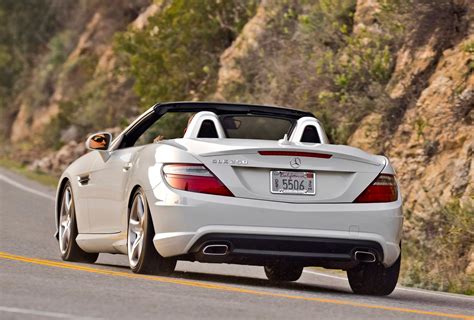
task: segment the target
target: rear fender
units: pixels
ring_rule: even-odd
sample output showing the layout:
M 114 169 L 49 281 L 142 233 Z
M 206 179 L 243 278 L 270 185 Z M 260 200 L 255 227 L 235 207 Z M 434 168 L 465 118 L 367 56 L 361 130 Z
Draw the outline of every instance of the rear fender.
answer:
M 187 163 L 202 164 L 199 160 L 188 152 L 185 148 L 181 148 L 165 142 L 166 143 L 158 143 L 146 146 L 141 150 L 137 156 L 134 164 L 133 173 L 130 177 L 128 192 L 129 194 L 135 185 L 140 185 L 145 191 L 153 189 L 162 183 L 162 166 L 166 163 Z

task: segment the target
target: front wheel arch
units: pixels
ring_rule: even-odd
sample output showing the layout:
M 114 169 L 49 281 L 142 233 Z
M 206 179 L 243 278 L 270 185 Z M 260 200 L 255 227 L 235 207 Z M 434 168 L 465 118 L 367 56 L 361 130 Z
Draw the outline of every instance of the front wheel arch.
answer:
M 62 198 L 65 188 L 66 184 L 69 182 L 69 178 L 65 177 L 59 183 L 58 191 L 55 203 L 55 214 L 56 232 L 55 237 L 58 241 L 59 239 L 59 234 L 58 230 L 59 226 L 59 215 L 61 202 Z
M 62 260 L 66 261 L 79 262 L 94 263 L 97 259 L 100 253 L 90 253 L 83 250 L 79 246 L 76 241 L 78 234 L 75 206 L 74 197 L 74 192 L 71 183 L 67 179 L 64 186 L 61 190 L 59 198 L 61 202 L 58 225 L 59 243 L 60 253 Z M 69 198 L 65 198 L 67 194 L 69 194 Z

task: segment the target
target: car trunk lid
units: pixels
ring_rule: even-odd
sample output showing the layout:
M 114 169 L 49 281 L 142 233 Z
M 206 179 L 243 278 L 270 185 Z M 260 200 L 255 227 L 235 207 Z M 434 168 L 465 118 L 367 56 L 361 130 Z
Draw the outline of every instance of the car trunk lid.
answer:
M 385 166 L 385 157 L 371 155 L 359 149 L 343 145 L 294 143 L 284 144 L 274 141 L 235 139 L 178 139 L 174 142 L 184 149 L 193 154 L 221 180 L 232 192 L 237 197 L 264 200 L 298 203 L 348 203 L 353 201 L 377 176 Z M 271 183 L 272 171 L 299 172 L 314 173 L 314 194 L 272 193 Z

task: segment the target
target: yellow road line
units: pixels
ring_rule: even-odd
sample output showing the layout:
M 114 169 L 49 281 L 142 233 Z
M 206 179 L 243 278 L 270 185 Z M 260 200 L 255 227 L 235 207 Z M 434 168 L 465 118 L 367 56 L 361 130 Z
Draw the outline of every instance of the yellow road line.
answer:
M 377 309 L 382 310 L 424 315 L 450 318 L 457 319 L 474 320 L 473 316 L 454 314 L 396 307 L 361 303 L 344 300 L 329 299 L 294 295 L 253 290 L 218 284 L 211 284 L 199 281 L 187 280 L 172 278 L 136 274 L 127 272 L 115 271 L 85 266 L 47 260 L 16 255 L 4 252 L 0 252 L 0 258 L 39 265 L 88 272 L 105 275 L 127 278 L 149 280 L 164 283 L 169 283 L 208 289 L 225 291 L 272 297 L 316 302 L 343 305 L 361 308 Z

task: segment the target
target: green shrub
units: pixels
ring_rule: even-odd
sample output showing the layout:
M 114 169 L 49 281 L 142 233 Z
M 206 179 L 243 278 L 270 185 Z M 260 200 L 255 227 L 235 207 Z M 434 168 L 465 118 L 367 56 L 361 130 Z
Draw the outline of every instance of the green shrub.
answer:
M 468 53 L 473 54 L 474 54 L 474 41 L 468 41 L 470 42 L 466 42 L 463 47 L 463 50 Z
M 54 37 L 52 37 L 48 43 L 48 47 L 49 51 L 46 56 L 47 56 L 47 65 L 59 66 L 65 62 L 73 47 L 74 32 L 71 30 L 66 30 L 56 34 Z
M 400 5 L 399 9 L 384 2 L 381 10 L 377 17 L 379 25 L 377 31 L 359 29 L 354 33 L 354 15 L 356 7 L 356 0 L 319 0 L 317 1 L 305 1 L 305 5 L 293 5 L 289 2 L 268 5 L 267 10 L 277 11 L 275 18 L 268 23 L 265 32 L 265 41 L 259 44 L 258 50 L 249 56 L 238 61 L 245 80 L 240 83 L 232 84 L 223 90 L 226 100 L 283 105 L 311 111 L 325 122 L 330 140 L 335 143 L 345 143 L 365 115 L 376 110 L 382 114 L 395 104 L 384 90 L 392 74 L 395 59 L 394 52 L 398 48 L 404 30 L 399 22 L 403 20 L 407 0 L 396 0 Z
M 58 149 L 62 146 L 61 135 L 65 129 L 74 126 L 78 131 L 78 136 L 83 137 L 89 133 L 115 126 L 120 122 L 121 118 L 117 119 L 114 111 L 116 104 L 120 104 L 120 102 L 109 101 L 107 83 L 103 78 L 97 78 L 88 83 L 82 88 L 78 92 L 73 99 L 61 101 L 59 107 L 59 114 L 51 120 L 43 135 L 45 145 Z
M 117 35 L 115 43 L 115 50 L 126 62 L 128 68 L 125 72 L 130 73 L 135 79 L 135 91 L 140 96 L 142 105 L 148 106 L 158 101 L 167 101 L 186 100 L 206 97 L 214 90 L 219 63 L 219 56 L 233 41 L 249 18 L 255 13 L 256 1 L 251 0 L 243 1 L 225 1 L 175 0 L 166 5 L 159 13 L 149 19 L 149 24 L 142 30 L 131 30 Z
M 420 287 L 429 289 L 456 292 L 474 295 L 474 277 L 465 273 L 469 260 L 469 255 L 472 248 L 472 239 L 474 239 L 474 208 L 471 202 L 467 201 L 463 203 L 458 200 L 454 200 L 443 206 L 427 219 L 418 216 L 412 215 L 410 220 L 418 230 L 417 236 L 410 236 L 403 241 L 404 256 L 402 260 L 403 262 L 402 282 L 406 285 Z
M 17 94 L 24 90 L 31 84 L 32 70 L 38 62 L 40 54 L 45 52 L 45 46 L 61 27 L 63 22 L 59 17 L 76 4 L 72 1 L 52 0 L 22 1 L 10 0 L 1 0 L 0 5 L 0 111 L 2 115 L 0 119 L 0 135 L 6 135 L 13 119 L 12 115 L 18 111 L 18 104 L 15 100 Z

